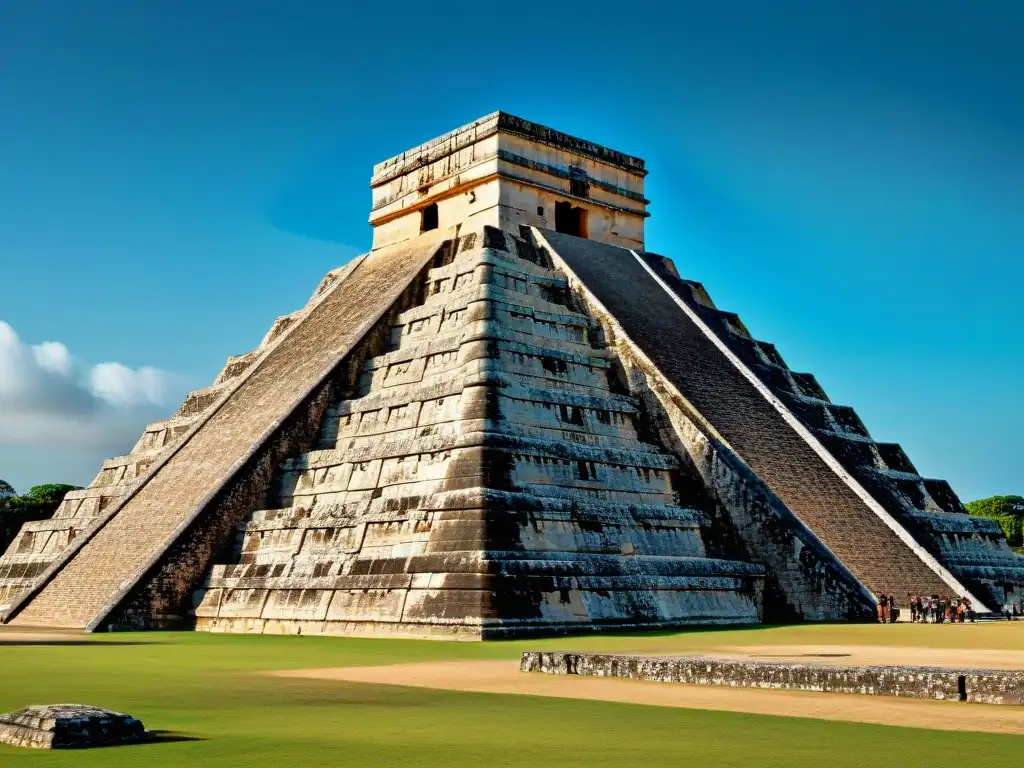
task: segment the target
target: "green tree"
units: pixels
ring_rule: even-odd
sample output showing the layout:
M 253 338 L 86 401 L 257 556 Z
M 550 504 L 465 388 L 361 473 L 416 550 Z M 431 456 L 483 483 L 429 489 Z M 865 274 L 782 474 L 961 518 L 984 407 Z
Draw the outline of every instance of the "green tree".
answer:
M 55 504 L 59 505 L 67 493 L 72 490 L 79 490 L 78 486 L 63 484 L 52 483 L 32 487 L 23 497 L 44 504 Z
M 32 488 L 23 496 L 0 497 L 0 554 L 8 547 L 24 523 L 35 520 L 46 519 L 52 516 L 67 493 L 72 490 L 79 490 L 78 486 L 63 484 L 45 484 Z
M 998 521 L 1004 532 L 1011 547 L 1024 547 L 1024 497 L 1017 495 L 995 496 L 970 502 L 965 505 L 970 514 L 994 519 Z

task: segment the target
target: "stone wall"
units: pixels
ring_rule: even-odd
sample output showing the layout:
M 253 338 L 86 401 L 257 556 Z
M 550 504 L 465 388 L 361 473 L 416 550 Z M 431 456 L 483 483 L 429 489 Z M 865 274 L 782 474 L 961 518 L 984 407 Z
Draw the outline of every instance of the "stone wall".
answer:
M 421 230 L 421 210 L 436 204 L 440 227 L 461 223 L 467 230 L 491 226 L 514 232 L 520 224 L 551 228 L 556 226 L 555 203 L 568 202 L 585 212 L 587 237 L 634 248 L 643 248 L 647 201 L 644 196 L 644 161 L 500 112 L 487 116 L 375 166 L 371 184 L 373 203 L 369 222 L 374 226 L 374 249 L 417 236 Z
M 951 669 L 936 667 L 894 666 L 847 666 L 728 660 L 704 657 L 655 657 L 559 652 L 525 652 L 521 660 L 521 672 L 627 678 L 655 682 L 893 696 L 909 698 L 1000 704 L 1024 704 L 1024 671 L 1010 670 Z

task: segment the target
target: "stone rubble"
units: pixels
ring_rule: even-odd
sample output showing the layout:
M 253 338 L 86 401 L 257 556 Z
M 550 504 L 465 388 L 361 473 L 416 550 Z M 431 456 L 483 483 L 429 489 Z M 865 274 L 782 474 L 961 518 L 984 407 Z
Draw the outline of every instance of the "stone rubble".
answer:
M 89 705 L 73 704 L 56 704 L 52 705 L 34 705 L 12 712 L 0 714 L 0 742 L 14 746 L 46 749 L 95 747 L 121 745 L 149 741 L 154 737 L 140 721 L 129 715 Z
M 709 657 L 657 657 L 559 652 L 524 652 L 521 659 L 520 671 L 564 675 L 581 675 L 624 678 L 656 682 L 892 696 L 937 700 L 1016 705 L 1024 704 L 1024 671 L 989 669 L 958 670 L 940 667 L 896 666 L 850 666 L 818 664 L 728 660 Z

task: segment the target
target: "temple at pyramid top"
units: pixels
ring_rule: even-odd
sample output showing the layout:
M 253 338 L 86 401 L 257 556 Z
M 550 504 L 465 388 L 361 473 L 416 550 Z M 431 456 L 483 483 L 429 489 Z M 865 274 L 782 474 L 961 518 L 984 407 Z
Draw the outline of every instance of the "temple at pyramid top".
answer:
M 374 228 L 373 249 L 410 239 L 426 231 L 458 225 L 474 229 L 486 225 L 517 233 L 520 226 L 531 226 L 639 250 L 644 249 L 644 223 L 647 216 L 644 188 L 645 166 L 643 160 L 499 111 L 491 114 L 375 165 L 371 183 L 373 199 L 370 221 Z

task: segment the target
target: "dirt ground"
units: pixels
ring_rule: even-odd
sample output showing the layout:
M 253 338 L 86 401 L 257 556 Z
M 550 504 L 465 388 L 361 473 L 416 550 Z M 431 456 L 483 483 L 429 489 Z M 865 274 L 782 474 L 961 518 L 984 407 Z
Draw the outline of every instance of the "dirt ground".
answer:
M 560 676 L 520 672 L 518 661 L 452 661 L 365 667 L 339 667 L 269 672 L 278 676 L 502 694 L 543 696 L 846 721 L 948 730 L 1024 734 L 1024 706 L 1018 707 L 824 693 L 767 690 L 672 684 L 580 676 Z M 711 642 L 708 648 L 664 648 L 663 655 L 704 655 L 720 658 L 850 665 L 875 664 L 1024 669 L 1024 649 L 988 648 L 942 648 L 849 644 L 805 644 L 719 645 Z M 58 643 L 69 641 L 88 641 L 85 633 L 63 629 L 22 629 L 0 625 L 0 643 Z M 640 654 L 655 655 L 660 652 L 648 647 L 635 651 Z
M 90 638 L 87 634 L 81 631 L 62 629 L 50 629 L 36 628 L 26 629 L 0 625 L 0 645 L 7 643 L 13 644 L 30 643 L 57 643 L 70 640 L 86 642 Z
M 580 676 L 561 676 L 520 672 L 518 661 L 463 661 L 402 664 L 386 666 L 327 668 L 271 672 L 279 676 L 418 687 L 460 691 L 582 699 L 661 706 L 790 716 L 936 729 L 1024 734 L 1024 707 L 973 704 L 845 694 L 748 689 L 663 683 Z M 715 651 L 715 656 L 845 664 L 878 663 L 913 663 L 934 665 L 1024 667 L 1024 652 L 891 648 L 856 646 L 757 646 Z

